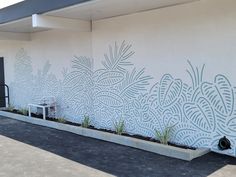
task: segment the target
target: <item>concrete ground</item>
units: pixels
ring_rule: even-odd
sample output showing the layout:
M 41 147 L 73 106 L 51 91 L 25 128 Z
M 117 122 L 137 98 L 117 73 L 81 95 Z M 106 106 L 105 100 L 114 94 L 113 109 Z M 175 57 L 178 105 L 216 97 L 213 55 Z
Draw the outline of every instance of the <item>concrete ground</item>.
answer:
M 166 157 L 136 149 L 123 146 L 98 140 L 84 137 L 73 134 L 44 127 L 34 125 L 6 118 L 1 117 L 0 122 L 0 177 L 88 177 L 93 176 L 100 177 L 109 177 L 113 176 L 124 177 L 178 177 L 184 176 L 189 177 L 236 177 L 236 158 L 210 153 L 202 157 L 189 162 Z

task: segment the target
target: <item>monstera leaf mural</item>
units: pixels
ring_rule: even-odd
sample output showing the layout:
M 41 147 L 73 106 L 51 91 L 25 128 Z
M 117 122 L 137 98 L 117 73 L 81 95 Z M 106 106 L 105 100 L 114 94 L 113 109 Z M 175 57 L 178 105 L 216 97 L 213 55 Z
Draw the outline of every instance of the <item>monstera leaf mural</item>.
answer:
M 186 118 L 190 120 L 199 130 L 210 133 L 215 130 L 215 116 L 213 111 L 209 103 L 205 98 L 201 97 L 193 103 L 188 103 L 184 104 L 183 108 Z
M 224 116 L 228 116 L 232 114 L 234 106 L 234 95 L 233 90 L 230 83 L 226 77 L 222 75 L 217 75 L 215 78 L 213 85 L 212 83 L 204 82 L 202 85 L 201 89 L 203 94 L 212 104 L 215 110 L 216 111 L 220 114 Z
M 170 106 L 172 104 L 176 101 L 177 101 L 181 93 L 182 89 L 182 81 L 179 79 L 173 79 L 173 77 L 169 74 L 167 74 L 163 76 L 160 83 L 159 96 L 160 105 L 162 105 L 164 107 Z

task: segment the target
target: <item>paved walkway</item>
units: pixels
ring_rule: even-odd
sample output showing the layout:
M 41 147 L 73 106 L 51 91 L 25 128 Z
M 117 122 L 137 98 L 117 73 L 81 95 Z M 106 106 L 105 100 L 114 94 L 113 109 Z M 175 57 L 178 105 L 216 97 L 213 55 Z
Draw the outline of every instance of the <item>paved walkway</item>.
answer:
M 189 162 L 166 157 L 148 152 L 97 140 L 80 136 L 74 134 L 34 125 L 6 118 L 0 118 L 0 177 L 91 177 L 109 177 L 113 176 L 124 177 L 179 177 L 183 176 L 190 177 L 236 177 L 236 158 L 211 153 L 202 157 Z

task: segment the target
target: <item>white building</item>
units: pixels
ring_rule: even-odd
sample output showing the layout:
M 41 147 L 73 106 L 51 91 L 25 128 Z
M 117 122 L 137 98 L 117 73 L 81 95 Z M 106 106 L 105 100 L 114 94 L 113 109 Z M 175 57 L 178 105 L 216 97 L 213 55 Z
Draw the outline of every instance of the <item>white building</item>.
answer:
M 12 105 L 22 108 L 44 96 L 56 96 L 58 111 L 58 116 L 62 116 L 71 121 L 80 122 L 84 115 L 89 115 L 94 126 L 112 129 L 114 121 L 124 119 L 126 126 L 126 131 L 132 134 L 140 134 L 146 136 L 154 136 L 155 130 L 163 130 L 168 126 L 174 125 L 174 131 L 171 141 L 182 144 L 195 147 L 208 147 L 220 153 L 236 156 L 236 79 L 235 74 L 236 60 L 236 0 L 110 0 L 71 0 L 49 1 L 43 0 L 41 1 L 24 1 L 0 10 L 0 56 L 4 59 L 5 83 L 10 87 L 10 100 Z M 218 150 L 218 142 L 224 135 L 231 141 L 231 149 L 223 151 Z

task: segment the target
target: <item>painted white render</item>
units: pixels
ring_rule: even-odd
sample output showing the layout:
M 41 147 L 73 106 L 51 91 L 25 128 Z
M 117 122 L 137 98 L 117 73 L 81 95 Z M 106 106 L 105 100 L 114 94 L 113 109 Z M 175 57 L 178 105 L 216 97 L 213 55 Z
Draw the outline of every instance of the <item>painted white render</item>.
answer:
M 182 121 L 195 131 L 190 133 L 183 131 L 173 140 L 187 145 L 212 147 L 217 152 L 217 140 L 228 133 L 232 144 L 232 149 L 221 153 L 236 156 L 236 131 L 235 122 L 236 112 L 234 100 L 235 92 L 231 97 L 233 101 L 229 101 L 225 109 L 225 120 L 224 124 L 226 131 L 218 132 L 215 124 L 218 124 L 217 109 L 224 109 L 210 102 L 204 91 L 205 86 L 218 86 L 214 80 L 216 75 L 223 74 L 223 78 L 230 82 L 230 92 L 236 85 L 235 71 L 236 45 L 236 10 L 236 0 L 201 0 L 194 3 L 165 8 L 129 15 L 100 20 L 92 22 L 92 32 L 80 32 L 60 30 L 53 30 L 35 33 L 31 33 L 31 41 L 22 41 L 4 40 L 0 41 L 0 54 L 5 60 L 5 74 L 6 84 L 11 85 L 10 90 L 17 94 L 14 89 L 18 91 L 30 89 L 30 84 L 21 87 L 20 83 L 16 86 L 18 76 L 13 74 L 21 74 L 22 70 L 16 71 L 16 54 L 22 54 L 21 48 L 27 53 L 23 57 L 29 56 L 32 63 L 32 75 L 37 78 L 38 70 L 42 70 L 47 60 L 52 65 L 46 75 L 54 74 L 48 85 L 44 80 L 46 86 L 37 88 L 38 93 L 28 93 L 35 94 L 37 98 L 48 92 L 41 89 L 52 86 L 63 85 L 63 68 L 68 68 L 68 72 L 74 73 L 71 63 L 75 56 L 85 56 L 93 59 L 93 63 L 88 63 L 86 59 L 82 61 L 89 65 L 93 64 L 96 71 L 103 68 L 104 53 L 109 53 L 109 45 L 114 48 L 116 42 L 119 47 L 123 41 L 133 46 L 129 49 L 135 53 L 128 59 L 133 66 L 124 66 L 126 69 L 124 73 L 119 72 L 115 73 L 118 79 L 126 72 L 132 73 L 133 67 L 138 71 L 145 67 L 143 76 L 147 76 L 148 83 L 144 83 L 145 87 L 132 99 L 122 97 L 123 101 L 120 107 L 118 97 L 114 104 L 118 104 L 118 108 L 102 106 L 97 109 L 96 104 L 101 105 L 99 100 L 90 98 L 96 96 L 91 89 L 94 83 L 89 83 L 89 79 L 83 75 L 83 82 L 78 80 L 78 83 L 67 79 L 66 83 L 72 84 L 76 86 L 74 91 L 62 90 L 50 90 L 49 94 L 54 94 L 63 106 L 61 114 L 67 116 L 69 120 L 80 121 L 84 114 L 90 114 L 94 118 L 93 123 L 100 127 L 112 128 L 113 122 L 122 118 L 127 119 L 127 132 L 152 136 L 155 129 L 164 129 L 166 122 L 157 125 L 152 116 L 145 108 L 137 108 L 139 113 L 131 112 L 128 107 L 133 104 L 138 105 L 142 95 L 147 94 L 151 96 L 157 82 L 161 85 L 163 79 L 168 79 L 178 86 L 186 84 L 191 88 L 192 80 L 186 70 L 192 71 L 187 61 L 189 60 L 194 68 L 199 66 L 199 73 L 205 63 L 205 68 L 203 78 L 204 86 L 199 86 L 204 98 L 210 106 L 208 113 L 209 120 L 207 126 L 203 125 L 203 130 L 197 130 L 196 122 L 188 117 L 188 113 L 184 106 L 199 105 L 198 98 L 179 105 L 179 114 L 174 114 L 169 106 L 160 98 L 160 113 L 156 114 L 161 120 L 174 117 L 172 121 L 173 125 L 180 113 L 184 117 Z M 21 92 L 21 97 L 12 97 L 17 106 L 25 107 L 32 97 L 27 98 L 22 102 L 27 92 Z M 99 96 L 104 97 L 102 93 L 106 91 L 112 94 L 113 86 L 108 84 L 99 87 Z M 91 76 L 94 80 L 103 82 L 98 71 Z M 186 125 L 182 124 L 175 127 L 178 131 Z M 186 140 L 180 139 L 186 135 L 190 137 Z M 114 73 L 108 73 L 108 77 L 112 78 Z M 142 114 L 138 123 L 135 119 Z M 150 104 L 147 109 L 155 109 Z M 169 73 L 172 77 L 165 78 Z M 91 97 L 85 98 L 86 93 Z M 117 83 L 113 79 L 110 83 Z M 82 74 L 87 74 L 84 70 Z M 63 97 L 73 97 L 69 99 Z M 146 121 L 148 120 L 151 126 Z
M 187 81 L 190 81 L 185 71 L 188 67 L 187 60 L 189 60 L 195 65 L 199 66 L 206 63 L 206 72 L 205 77 L 212 80 L 216 73 L 221 73 L 227 75 L 234 85 L 236 84 L 236 79 L 234 75 L 236 64 L 235 60 L 236 38 L 236 25 L 235 21 L 236 13 L 235 9 L 236 3 L 234 0 L 202 0 L 197 2 L 140 13 L 131 15 L 97 21 L 93 22 L 93 56 L 103 59 L 104 51 L 107 50 L 112 41 L 122 42 L 124 40 L 132 44 L 135 54 L 132 60 L 136 66 L 145 67 L 147 73 L 158 79 L 165 73 L 169 73 L 174 75 L 179 78 L 183 78 Z M 95 66 L 100 65 L 99 60 Z

